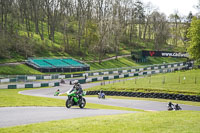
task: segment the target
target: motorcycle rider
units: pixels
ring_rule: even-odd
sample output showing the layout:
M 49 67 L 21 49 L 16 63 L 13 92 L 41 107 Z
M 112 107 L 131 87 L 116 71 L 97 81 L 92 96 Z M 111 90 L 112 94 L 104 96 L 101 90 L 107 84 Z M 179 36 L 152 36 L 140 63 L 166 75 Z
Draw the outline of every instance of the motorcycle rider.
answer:
M 82 87 L 78 81 L 76 80 L 75 79 L 73 89 L 72 88 L 71 92 L 74 90 L 76 90 L 76 91 L 77 98 L 78 96 L 81 101 L 82 97 L 83 96 L 81 96 L 83 92 Z
M 105 93 L 102 91 L 104 90 L 100 90 L 99 94 L 98 92 L 99 98 L 105 98 Z
M 175 110 L 181 110 L 181 108 L 177 103 L 175 106 Z
M 168 104 L 168 109 L 173 109 L 174 104 L 170 101 Z

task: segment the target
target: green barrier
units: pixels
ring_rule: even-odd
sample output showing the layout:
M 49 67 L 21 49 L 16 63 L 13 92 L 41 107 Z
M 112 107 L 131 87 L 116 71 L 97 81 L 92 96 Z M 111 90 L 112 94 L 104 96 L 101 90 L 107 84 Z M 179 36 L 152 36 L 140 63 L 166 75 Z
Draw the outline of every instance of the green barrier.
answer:
M 119 74 L 123 73 L 122 72 L 122 70 L 118 71 Z
M 125 73 L 124 78 L 129 77 L 129 76 L 130 75 L 126 74 Z
M 150 72 L 153 74 L 155 74 L 155 71 Z
M 134 73 L 134 76 L 138 76 L 138 73 Z
M 41 87 L 48 87 L 50 85 L 47 83 L 41 83 Z
M 108 80 L 110 78 L 108 77 L 103 77 L 103 80 Z
M 88 76 L 93 76 L 93 73 L 88 73 Z
M 17 87 L 17 85 L 8 85 L 8 89 L 16 89 Z
M 114 79 L 118 79 L 119 77 L 119 75 L 115 75 L 114 78 Z
M 33 88 L 33 84 L 25 84 L 25 88 Z
M 67 74 L 66 76 L 65 74 L 65 78 L 71 78 L 71 74 Z
M 86 80 L 84 79 L 80 80 L 77 81 L 81 84 L 87 83 L 86 82 Z
M 97 80 L 97 78 L 92 78 L 92 82 L 98 81 Z
M 61 83 L 58 82 L 54 83 L 54 86 L 59 86 L 60 84 Z
M 109 71 L 109 74 L 113 74 L 113 71 Z
M 36 75 L 36 80 L 40 80 L 45 78 L 44 77 L 43 75 Z
M 147 75 L 147 72 L 143 72 L 143 75 Z
M 81 74 L 73 74 L 73 77 L 82 77 L 83 76 L 82 72 Z
M 54 79 L 58 79 L 59 76 L 57 75 L 52 75 L 51 78 Z
M 129 72 L 131 72 L 131 70 L 126 71 Z
M 10 82 L 17 82 L 17 79 L 16 78 L 12 78 L 11 77 Z
M 99 71 L 99 75 L 104 75 L 104 73 L 100 72 Z
M 24 75 L 21 75 L 17 76 L 17 79 L 20 80 L 26 80 L 27 78 L 28 77 Z

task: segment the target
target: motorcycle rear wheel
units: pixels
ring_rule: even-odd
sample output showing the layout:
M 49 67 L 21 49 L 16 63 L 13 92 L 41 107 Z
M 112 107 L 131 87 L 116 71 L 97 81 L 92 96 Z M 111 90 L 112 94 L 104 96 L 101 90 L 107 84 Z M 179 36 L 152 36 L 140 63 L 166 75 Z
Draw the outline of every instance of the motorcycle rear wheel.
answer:
M 82 98 L 82 100 L 80 104 L 79 105 L 80 108 L 84 108 L 86 104 L 86 102 L 85 98 Z

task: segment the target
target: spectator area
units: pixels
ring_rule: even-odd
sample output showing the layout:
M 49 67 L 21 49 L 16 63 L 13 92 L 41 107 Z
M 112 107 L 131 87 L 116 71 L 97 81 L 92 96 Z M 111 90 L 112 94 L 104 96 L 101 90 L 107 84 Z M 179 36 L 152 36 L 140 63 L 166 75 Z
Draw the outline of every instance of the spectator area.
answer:
M 42 72 L 67 72 L 84 71 L 89 70 L 89 65 L 86 64 L 80 61 L 70 58 L 29 58 L 26 62 L 26 64 Z

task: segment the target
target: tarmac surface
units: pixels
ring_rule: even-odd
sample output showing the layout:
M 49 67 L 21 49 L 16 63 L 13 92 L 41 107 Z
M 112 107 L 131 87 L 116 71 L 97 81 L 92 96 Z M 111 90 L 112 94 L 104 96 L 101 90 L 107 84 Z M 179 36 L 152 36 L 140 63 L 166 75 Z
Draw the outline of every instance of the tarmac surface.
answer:
M 0 128 L 5 127 L 20 125 L 35 123 L 47 121 L 58 120 L 69 119 L 74 118 L 91 116 L 106 115 L 118 114 L 129 113 L 136 113 L 136 111 L 129 111 L 115 110 L 95 109 L 91 109 L 87 108 L 81 109 L 77 107 L 68 109 L 67 108 L 63 106 L 64 107 L 1 107 L 0 110 Z M 142 100 L 137 100 L 117 99 L 113 99 L 109 98 L 103 99 L 99 99 L 96 97 L 85 97 L 87 102 L 88 103 L 92 103 L 115 106 L 126 107 L 145 110 L 148 111 L 166 111 L 167 109 L 167 103 L 165 102 L 148 101 Z M 61 99 L 65 99 L 66 101 L 67 97 L 65 96 L 54 96 L 54 93 L 58 88 L 62 94 L 69 90 L 72 86 L 73 85 L 65 84 L 61 84 L 61 86 L 50 88 L 46 88 L 30 90 L 23 91 L 19 92 L 20 94 L 27 95 L 46 97 Z M 200 107 L 180 104 L 182 110 L 193 110 L 200 111 Z M 93 86 L 100 85 L 100 83 L 96 82 L 98 83 L 83 84 L 81 88 L 88 88 Z M 65 103 L 62 104 L 65 105 Z

